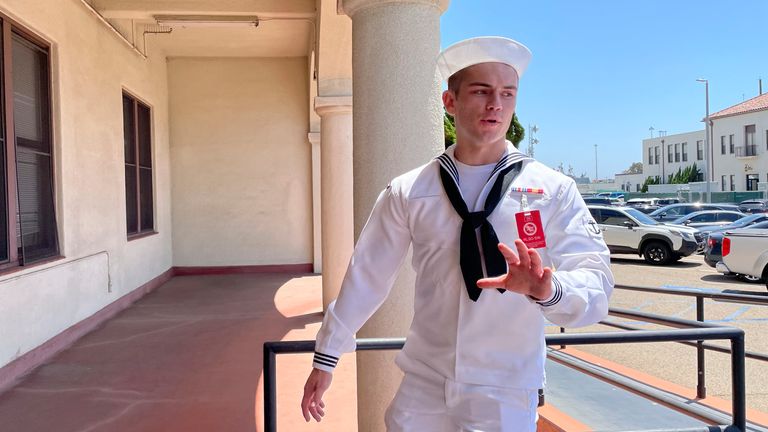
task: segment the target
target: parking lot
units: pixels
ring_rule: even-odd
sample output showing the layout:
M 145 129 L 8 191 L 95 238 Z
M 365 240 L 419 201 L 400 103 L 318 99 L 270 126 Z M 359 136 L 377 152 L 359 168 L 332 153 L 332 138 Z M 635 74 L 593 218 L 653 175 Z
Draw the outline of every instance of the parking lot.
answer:
M 702 255 L 693 255 L 667 266 L 650 266 L 637 255 L 612 255 L 612 266 L 617 284 L 636 285 L 654 287 L 682 287 L 706 290 L 734 291 L 768 296 L 765 284 L 751 284 L 717 273 L 715 269 L 704 263 Z M 579 349 L 639 371 L 644 372 L 681 386 L 692 389 L 696 388 L 696 348 L 676 343 L 642 344 L 601 346 L 583 346 Z M 746 347 L 748 351 L 768 354 L 768 337 L 764 336 L 768 328 L 768 306 L 728 303 L 705 300 L 705 317 L 707 322 L 742 328 L 746 333 Z M 611 299 L 611 306 L 639 311 L 695 320 L 695 298 L 635 292 L 616 289 Z M 706 379 L 707 395 L 731 401 L 730 355 L 706 351 Z M 747 359 L 746 368 L 747 403 L 749 408 L 768 413 L 768 363 Z M 594 326 L 588 328 L 568 331 L 620 331 L 606 326 Z M 638 322 L 631 324 L 646 329 L 662 328 L 656 325 Z M 548 332 L 555 332 L 558 328 L 550 328 Z M 725 341 L 715 343 L 726 345 Z

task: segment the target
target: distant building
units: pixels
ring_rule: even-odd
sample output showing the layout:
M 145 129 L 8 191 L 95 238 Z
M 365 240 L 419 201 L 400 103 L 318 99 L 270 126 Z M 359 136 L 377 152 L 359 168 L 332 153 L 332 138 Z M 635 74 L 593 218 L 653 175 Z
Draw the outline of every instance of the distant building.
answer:
M 659 177 L 662 183 L 667 183 L 670 175 L 674 175 L 679 169 L 684 169 L 694 163 L 703 173 L 705 169 L 704 144 L 705 132 L 702 130 L 677 134 L 656 137 L 643 140 L 643 183 L 646 177 Z M 703 175 L 700 180 L 703 181 Z
M 643 173 L 631 174 L 620 173 L 615 175 L 615 183 L 621 191 L 630 192 L 639 192 L 647 176 Z
M 712 191 L 747 191 L 768 190 L 768 92 L 710 115 L 711 123 L 710 178 Z M 705 130 L 701 130 L 671 135 L 661 136 L 643 140 L 643 178 L 659 176 L 662 184 L 667 183 L 670 175 L 693 164 L 701 170 L 701 187 L 705 188 L 703 176 L 705 169 Z
M 720 185 L 716 190 L 723 191 L 748 191 L 765 190 L 768 185 L 768 93 L 767 93 L 715 113 L 710 116 L 712 123 L 712 131 L 713 173 L 712 180 Z

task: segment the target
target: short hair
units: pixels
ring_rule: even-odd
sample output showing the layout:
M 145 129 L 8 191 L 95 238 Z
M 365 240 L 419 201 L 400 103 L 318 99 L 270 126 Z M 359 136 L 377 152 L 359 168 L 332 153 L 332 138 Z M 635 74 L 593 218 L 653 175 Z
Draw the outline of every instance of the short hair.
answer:
M 455 97 L 458 98 L 459 91 L 461 84 L 463 80 L 463 73 L 466 68 L 455 73 L 448 78 L 448 89 L 453 92 Z

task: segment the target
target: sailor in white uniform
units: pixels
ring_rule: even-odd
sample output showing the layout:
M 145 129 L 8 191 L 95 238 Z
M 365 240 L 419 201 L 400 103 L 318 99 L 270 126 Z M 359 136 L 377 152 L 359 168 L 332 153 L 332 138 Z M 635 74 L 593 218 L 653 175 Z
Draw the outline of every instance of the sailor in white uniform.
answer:
M 338 297 L 328 308 L 318 335 L 312 371 L 305 386 L 302 408 L 306 420 L 320 420 L 324 414 L 323 394 L 330 386 L 332 372 L 342 354 L 355 351 L 355 334 L 385 300 L 410 245 L 414 248 L 412 264 L 416 272 L 414 317 L 403 349 L 395 361 L 406 375 L 385 417 L 388 431 L 535 431 L 537 390 L 544 386 L 545 320 L 566 328 L 593 324 L 606 316 L 614 281 L 609 265 L 609 252 L 572 179 L 520 153 L 505 137 L 514 112 L 519 80 L 531 57 L 530 51 L 519 42 L 495 36 L 464 40 L 446 49 L 438 58 L 438 69 L 449 85 L 442 98 L 446 109 L 455 119 L 457 143 L 434 160 L 393 180 L 381 193 L 358 240 Z

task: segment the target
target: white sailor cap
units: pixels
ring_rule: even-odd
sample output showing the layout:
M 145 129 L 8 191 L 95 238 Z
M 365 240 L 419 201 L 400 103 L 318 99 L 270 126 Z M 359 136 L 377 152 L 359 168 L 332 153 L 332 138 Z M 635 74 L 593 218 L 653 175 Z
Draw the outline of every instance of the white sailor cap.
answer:
M 480 63 L 495 62 L 507 64 L 514 68 L 520 78 L 525 70 L 532 56 L 531 52 L 527 47 L 512 39 L 495 36 L 486 36 L 467 39 L 456 43 L 445 49 L 438 57 L 438 70 L 443 80 L 447 81 L 450 76 L 467 67 Z

